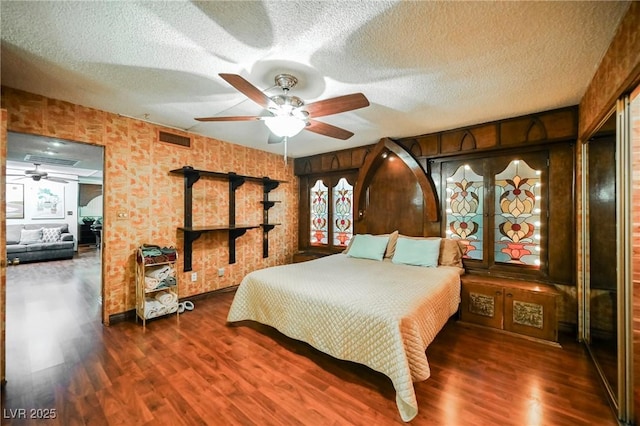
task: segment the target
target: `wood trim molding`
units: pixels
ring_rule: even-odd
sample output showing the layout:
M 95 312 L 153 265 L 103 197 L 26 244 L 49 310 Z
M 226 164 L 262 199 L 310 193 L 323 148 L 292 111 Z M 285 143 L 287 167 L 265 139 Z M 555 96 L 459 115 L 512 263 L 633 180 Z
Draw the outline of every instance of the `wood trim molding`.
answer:
M 578 106 L 571 106 L 537 113 L 422 135 L 395 139 L 394 142 L 401 146 L 415 158 L 421 160 L 439 158 L 479 152 L 488 152 L 515 147 L 526 147 L 577 140 L 578 131 Z M 296 176 L 301 176 L 336 171 L 356 170 L 362 167 L 375 144 L 357 147 L 294 159 Z
M 411 171 L 416 178 L 419 185 L 422 191 L 425 205 L 425 218 L 431 222 L 437 222 L 439 210 L 434 183 L 413 156 L 400 145 L 388 138 L 383 138 L 376 144 L 366 158 L 358 174 L 357 185 L 354 192 L 354 203 L 357 209 L 357 220 L 364 218 L 366 208 L 365 203 L 365 195 L 368 188 L 375 173 L 386 157 L 385 153 L 391 152 L 397 156 Z

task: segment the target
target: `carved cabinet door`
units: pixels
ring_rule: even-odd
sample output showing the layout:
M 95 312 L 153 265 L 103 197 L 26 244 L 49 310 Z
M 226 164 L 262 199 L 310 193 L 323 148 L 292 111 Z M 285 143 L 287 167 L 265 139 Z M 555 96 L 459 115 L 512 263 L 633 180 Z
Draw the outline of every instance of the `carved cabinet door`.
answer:
M 553 341 L 557 341 L 556 310 L 556 295 L 529 291 L 513 288 L 505 288 L 504 300 L 505 304 L 504 321 L 504 329 L 510 331 L 542 339 Z
M 482 283 L 470 282 L 463 282 L 461 296 L 461 312 L 460 316 L 461 320 L 477 324 L 500 329 L 503 329 L 503 308 L 504 292 L 502 287 Z

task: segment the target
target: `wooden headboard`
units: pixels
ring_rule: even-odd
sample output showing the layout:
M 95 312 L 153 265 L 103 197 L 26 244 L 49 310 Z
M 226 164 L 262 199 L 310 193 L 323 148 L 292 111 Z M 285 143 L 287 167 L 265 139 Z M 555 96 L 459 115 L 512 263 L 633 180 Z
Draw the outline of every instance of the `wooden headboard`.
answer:
M 402 234 L 416 236 L 440 235 L 439 206 L 434 183 L 428 174 L 410 153 L 401 146 L 390 139 L 384 137 L 367 155 L 358 175 L 357 184 L 354 191 L 354 213 L 356 217 L 355 233 L 370 233 L 374 234 L 387 233 L 397 230 Z

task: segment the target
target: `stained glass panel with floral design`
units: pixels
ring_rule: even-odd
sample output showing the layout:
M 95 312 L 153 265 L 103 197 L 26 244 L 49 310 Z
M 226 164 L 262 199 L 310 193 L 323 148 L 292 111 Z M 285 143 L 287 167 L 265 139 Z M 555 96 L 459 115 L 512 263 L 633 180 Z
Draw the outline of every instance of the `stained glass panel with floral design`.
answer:
M 461 165 L 454 174 L 446 179 L 446 231 L 448 238 L 460 241 L 464 247 L 464 258 L 483 260 L 483 229 L 484 181 L 482 176 L 475 173 L 469 165 Z
M 540 194 L 541 172 L 530 167 L 524 160 L 513 160 L 504 170 L 495 176 L 495 210 L 494 233 L 495 237 L 494 248 L 495 262 L 526 265 L 539 267 L 540 263 L 541 209 Z
M 333 203 L 333 243 L 335 246 L 346 247 L 351 239 L 353 232 L 353 211 L 352 207 L 353 187 L 345 178 L 341 178 L 332 190 Z
M 328 188 L 321 180 L 317 180 L 311 189 L 310 197 L 311 203 L 310 208 L 311 230 L 310 241 L 312 245 L 323 245 L 328 244 Z

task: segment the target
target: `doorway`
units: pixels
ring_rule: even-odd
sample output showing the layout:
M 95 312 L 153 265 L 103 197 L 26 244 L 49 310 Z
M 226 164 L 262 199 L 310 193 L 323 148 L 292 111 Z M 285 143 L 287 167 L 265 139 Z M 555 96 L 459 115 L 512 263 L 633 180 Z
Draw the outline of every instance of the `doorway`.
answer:
M 82 354 L 88 338 L 102 320 L 102 248 L 94 243 L 89 245 L 79 244 L 84 200 L 79 198 L 81 185 L 102 186 L 104 165 L 104 147 L 40 136 L 7 132 L 7 227 L 44 229 L 44 224 L 58 225 L 74 237 L 72 256 L 23 262 L 19 253 L 8 253 L 9 263 L 6 269 L 6 330 L 5 351 L 7 385 L 16 391 L 12 395 L 28 394 L 32 383 L 42 383 L 42 376 L 63 374 Z M 88 200 L 93 201 L 91 213 L 95 218 L 102 218 L 101 195 Z M 42 406 L 52 406 L 50 402 L 41 400 Z M 9 186 L 14 197 L 9 201 Z M 15 406 L 21 406 L 20 402 L 12 401 Z

